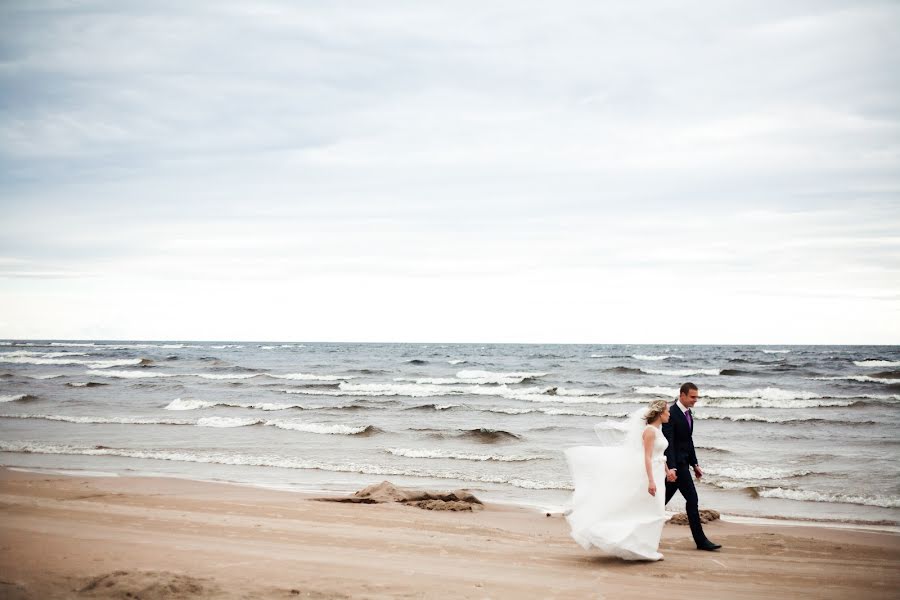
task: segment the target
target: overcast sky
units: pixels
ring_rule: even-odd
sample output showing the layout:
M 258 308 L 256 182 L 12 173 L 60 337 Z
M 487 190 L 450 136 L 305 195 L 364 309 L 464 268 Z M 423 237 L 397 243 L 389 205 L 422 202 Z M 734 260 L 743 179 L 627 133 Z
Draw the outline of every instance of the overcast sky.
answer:
M 340 341 L 684 343 L 900 343 L 900 3 L 863 1 L 466 2 L 48 2 L 28 1 L 0 3 L 0 338 Z

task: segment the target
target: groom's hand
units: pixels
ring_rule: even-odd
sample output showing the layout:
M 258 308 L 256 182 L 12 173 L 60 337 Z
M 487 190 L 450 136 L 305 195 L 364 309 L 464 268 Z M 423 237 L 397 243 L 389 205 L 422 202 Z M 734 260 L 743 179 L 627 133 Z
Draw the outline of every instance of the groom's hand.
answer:
M 701 479 L 703 475 L 702 469 L 698 465 L 694 465 L 694 467 L 693 467 L 695 475 L 697 479 Z

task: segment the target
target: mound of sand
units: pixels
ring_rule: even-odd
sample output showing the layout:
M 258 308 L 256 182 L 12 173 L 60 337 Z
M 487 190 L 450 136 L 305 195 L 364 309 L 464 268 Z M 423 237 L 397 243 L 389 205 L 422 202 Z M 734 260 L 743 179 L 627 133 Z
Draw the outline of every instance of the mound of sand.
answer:
M 377 504 L 394 502 L 429 510 L 471 511 L 483 508 L 483 503 L 472 494 L 464 490 L 458 490 L 451 492 L 435 492 L 400 488 L 387 481 L 358 490 L 352 497 L 321 498 L 317 500 L 335 502 L 369 504 Z
M 705 524 L 720 519 L 720 513 L 714 510 L 708 509 L 701 509 L 700 512 L 701 523 Z M 678 513 L 669 519 L 668 523 L 679 525 L 689 525 L 688 519 L 686 513 Z
M 169 600 L 218 597 L 218 588 L 206 580 L 164 571 L 129 571 L 119 570 L 92 578 L 85 586 L 78 590 L 79 597 L 98 598 L 109 598 L 119 600 Z

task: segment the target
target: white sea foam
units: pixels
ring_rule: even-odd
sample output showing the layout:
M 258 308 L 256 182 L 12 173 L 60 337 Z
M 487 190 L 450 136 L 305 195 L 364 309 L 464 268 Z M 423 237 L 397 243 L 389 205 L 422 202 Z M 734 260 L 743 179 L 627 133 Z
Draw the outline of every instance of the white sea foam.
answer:
M 185 400 L 180 398 L 176 398 L 163 408 L 166 410 L 176 410 L 180 411 L 185 410 L 192 410 L 216 406 L 216 403 L 199 400 Z
M 457 378 L 414 378 L 398 377 L 393 380 L 399 382 L 412 382 L 419 385 L 450 385 L 463 383 L 465 382 Z
M 251 418 L 229 417 L 218 417 L 214 416 L 201 418 L 197 420 L 196 425 L 204 427 L 228 428 L 250 426 L 263 422 L 259 419 Z
M 501 414 L 516 415 L 542 412 L 536 408 L 526 408 L 522 409 L 520 408 L 498 407 L 493 407 L 491 408 L 479 408 L 478 410 L 485 412 L 489 412 Z
M 266 411 L 279 411 L 294 408 L 298 408 L 308 410 L 313 410 L 327 408 L 341 408 L 339 407 L 330 407 L 322 405 L 306 405 L 295 403 L 290 403 L 286 404 L 280 403 L 256 402 L 254 403 L 230 403 L 222 402 L 217 405 L 240 407 L 238 408 L 256 409 Z
M 663 370 L 641 369 L 641 371 L 647 374 L 662 375 L 677 377 L 685 377 L 695 375 L 716 376 L 721 374 L 721 369 L 692 369 L 670 370 Z
M 331 382 L 350 379 L 354 378 L 354 376 L 322 375 L 299 373 L 277 374 L 269 373 L 265 373 L 266 376 L 278 379 L 293 380 L 316 381 L 327 381 Z
M 572 416 L 595 417 L 606 417 L 610 418 L 627 416 L 628 413 L 619 412 L 590 411 L 558 407 L 513 408 L 509 407 L 472 407 L 483 412 L 490 412 L 494 413 L 516 415 L 537 413 L 555 416 Z
M 0 353 L 0 357 L 7 358 L 61 358 L 83 356 L 89 356 L 89 353 L 79 352 L 62 351 L 60 352 L 44 352 L 21 350 Z
M 159 424 L 170 425 L 193 425 L 194 421 L 190 420 L 176 419 L 162 419 L 150 417 L 107 417 L 85 416 L 52 415 L 38 414 L 2 414 L 0 418 L 15 419 L 34 419 L 65 422 L 81 424 L 126 424 L 149 425 Z
M 10 355 L 15 353 L 8 354 L 0 354 L 0 363 L 42 365 L 66 366 L 75 365 L 83 365 L 93 369 L 104 369 L 112 367 L 129 366 L 135 366 L 141 364 L 142 359 L 138 358 L 134 359 L 122 359 L 106 360 L 64 357 L 38 356 L 16 356 Z M 60 354 L 58 353 L 47 353 L 50 354 Z
M 283 390 L 285 393 L 322 396 L 368 396 L 373 397 L 386 396 L 429 397 L 434 396 L 451 395 L 459 392 L 448 387 L 411 384 L 379 383 L 363 384 L 354 384 L 342 382 L 338 390 L 330 389 L 322 389 L 300 388 Z
M 350 426 L 339 424 L 331 424 L 278 420 L 267 420 L 249 417 L 226 417 L 218 416 L 204 417 L 196 420 L 182 419 L 164 419 L 153 417 L 109 417 L 30 414 L 0 414 L 0 418 L 17 419 L 36 419 L 84 424 L 125 424 L 148 425 L 160 424 L 165 425 L 194 425 L 202 427 L 223 428 L 233 428 L 251 426 L 259 424 L 290 430 L 319 434 L 355 435 L 364 432 L 369 426 Z M 200 403 L 196 401 L 181 401 L 180 405 L 188 408 L 174 408 L 169 410 L 188 410 L 195 408 L 214 406 L 214 403 Z M 191 402 L 203 405 L 198 406 Z
M 96 376 L 114 378 L 136 379 L 141 378 L 150 378 L 173 377 L 177 375 L 173 374 L 154 371 L 135 371 L 113 370 L 89 370 L 85 374 Z
M 0 396 L 0 403 L 11 402 L 22 400 L 28 397 L 28 394 L 18 394 L 14 395 L 4 395 Z
M 717 467 L 706 465 L 703 470 L 705 474 L 715 476 L 724 477 L 735 480 L 747 480 L 751 481 L 770 480 L 778 480 L 805 476 L 815 473 L 808 469 L 788 469 L 768 466 L 748 465 L 736 465 L 724 467 Z
M 164 408 L 168 410 L 194 410 L 218 407 L 218 406 L 251 409 L 255 409 L 267 411 L 279 411 L 294 408 L 298 408 L 306 410 L 335 409 L 347 408 L 348 405 L 306 405 L 298 403 L 243 402 L 223 401 L 184 400 L 177 398 Z
M 536 460 L 550 460 L 552 457 L 540 455 L 503 455 L 463 453 L 441 450 L 410 449 L 402 448 L 386 448 L 384 451 L 393 455 L 411 458 L 444 459 L 465 460 L 482 462 L 486 461 L 507 462 L 524 462 Z
M 628 412 L 618 412 L 614 413 L 608 412 L 597 412 L 559 408 L 541 408 L 539 411 L 549 415 L 574 416 L 603 417 L 612 418 L 619 418 L 628 416 Z
M 900 497 L 894 496 L 864 496 L 822 493 L 817 491 L 786 489 L 778 488 L 758 490 L 759 495 L 768 498 L 778 498 L 802 501 L 855 504 L 889 508 L 900 508 Z
M 538 403 L 571 404 L 599 404 L 603 405 L 620 404 L 625 404 L 639 402 L 632 398 L 622 397 L 603 397 L 592 395 L 572 395 L 565 393 L 548 394 L 545 390 L 537 390 L 531 391 L 503 388 L 492 390 L 475 390 L 470 393 L 484 395 L 498 395 L 510 399 Z
M 636 354 L 631 357 L 638 360 L 651 361 L 659 361 L 674 358 L 681 359 L 685 357 L 678 355 L 646 355 Z
M 790 351 L 792 350 L 785 349 L 771 350 L 765 349 L 761 352 L 768 354 L 784 354 L 792 352 Z
M 83 347 L 103 349 L 113 349 L 117 350 L 128 349 L 136 349 L 159 348 L 165 349 L 204 348 L 204 346 L 183 344 L 154 344 L 146 343 L 124 344 L 108 344 L 86 343 L 53 342 L 49 346 L 68 347 Z
M 245 347 L 241 345 L 225 344 L 227 345 L 218 345 L 210 346 L 210 348 L 215 349 L 239 349 Z
M 809 417 L 799 417 L 781 416 L 746 414 L 711 414 L 705 411 L 699 411 L 696 416 L 701 419 L 729 420 L 737 422 L 742 421 L 750 422 L 783 423 L 809 421 Z
M 865 383 L 875 383 L 900 385 L 900 379 L 880 378 L 863 375 L 847 375 L 845 376 L 833 376 L 811 377 L 806 379 L 825 381 L 839 381 L 844 380 Z
M 608 356 L 609 355 L 595 354 L 591 354 L 590 357 L 591 358 L 599 359 L 600 358 L 607 358 Z
M 725 399 L 708 401 L 701 405 L 701 409 L 705 406 L 713 406 L 719 408 L 730 408 L 734 409 L 751 408 L 790 409 L 828 407 L 842 407 L 851 406 L 859 400 L 854 399 L 828 398 L 830 399 L 790 400 L 757 398 L 741 399 Z
M 122 448 L 85 447 L 37 442 L 9 442 L 0 440 L 0 451 L 42 454 L 106 456 L 118 456 L 134 458 L 197 463 L 258 466 L 294 469 L 311 469 L 336 472 L 446 479 L 473 482 L 504 484 L 526 489 L 551 489 L 572 490 L 571 484 L 564 482 L 544 481 L 451 471 L 403 468 L 351 462 L 333 463 L 274 455 L 247 455 L 193 451 L 155 450 L 142 450 Z
M 854 361 L 854 365 L 861 367 L 878 367 L 885 368 L 896 367 L 900 367 L 900 361 L 895 361 L 881 360 L 869 359 L 871 360 Z
M 461 370 L 455 376 L 460 379 L 467 380 L 471 383 L 483 383 L 510 384 L 521 383 L 524 379 L 544 377 L 548 373 L 540 372 L 494 372 L 482 370 Z
M 195 373 L 189 375 L 205 379 L 216 380 L 241 379 L 248 379 L 259 376 L 259 373 Z
M 367 397 L 398 396 L 421 398 L 428 397 L 470 395 L 495 396 L 522 401 L 568 403 L 591 403 L 608 404 L 634 402 L 634 400 L 596 397 L 601 392 L 586 390 L 558 388 L 551 395 L 546 387 L 511 388 L 504 384 L 484 385 L 467 380 L 462 380 L 453 385 L 449 382 L 431 383 L 377 383 L 355 384 L 341 381 L 338 389 L 313 389 L 303 388 L 282 390 L 286 393 L 293 394 L 324 396 L 363 396 Z
M 266 425 L 288 430 L 319 434 L 336 435 L 354 435 L 363 433 L 369 426 L 349 426 L 341 424 L 331 424 L 308 422 L 278 420 L 266 421 Z
M 835 397 L 825 398 L 813 392 L 785 390 L 773 387 L 748 390 L 705 389 L 701 391 L 701 401 L 700 406 L 709 406 L 735 408 L 808 408 L 832 406 L 849 406 L 855 402 L 856 397 L 839 398 Z M 657 386 L 649 387 L 638 386 L 634 388 L 635 393 L 643 395 L 659 396 L 674 398 L 678 396 L 678 388 L 669 388 Z
M 454 359 L 447 361 L 449 364 L 454 365 L 465 363 L 467 362 L 467 360 L 461 359 Z

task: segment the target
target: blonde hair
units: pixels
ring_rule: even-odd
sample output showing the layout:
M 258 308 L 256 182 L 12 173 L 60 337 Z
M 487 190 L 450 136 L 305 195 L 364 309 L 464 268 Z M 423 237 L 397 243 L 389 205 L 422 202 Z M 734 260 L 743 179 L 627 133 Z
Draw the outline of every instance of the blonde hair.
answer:
M 668 405 L 667 400 L 655 400 L 650 403 L 645 414 L 645 421 L 649 424 L 656 420 L 662 413 L 664 413 Z

